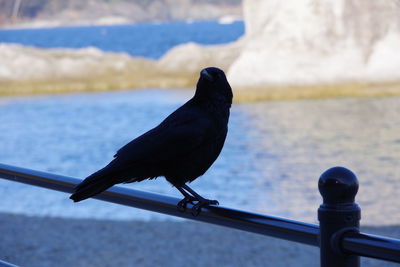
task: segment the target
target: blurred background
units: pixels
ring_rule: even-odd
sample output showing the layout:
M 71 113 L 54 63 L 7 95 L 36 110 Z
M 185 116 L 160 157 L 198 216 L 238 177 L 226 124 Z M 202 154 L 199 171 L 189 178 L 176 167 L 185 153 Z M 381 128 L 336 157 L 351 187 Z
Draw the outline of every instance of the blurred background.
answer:
M 222 154 L 206 174 L 192 183 L 193 188 L 206 197 L 217 200 L 224 206 L 317 223 L 316 211 L 321 201 L 317 186 L 318 176 L 329 167 L 341 165 L 351 169 L 359 178 L 360 188 L 356 199 L 362 209 L 362 224 L 371 230 L 399 238 L 400 210 L 398 206 L 400 186 L 400 52 L 400 2 L 396 0 L 331 0 L 327 1 L 307 0 L 222 0 L 136 0 L 95 0 L 87 1 L 67 0 L 0 0 L 0 163 L 83 178 L 108 163 L 118 148 L 159 123 L 169 114 L 191 97 L 201 69 L 208 66 L 216 66 L 224 69 L 234 90 L 234 104 L 232 108 L 228 136 Z M 289 257 L 273 266 L 318 266 L 318 254 L 314 250 L 299 253 L 303 248 L 264 240 L 219 228 L 210 234 L 206 225 L 191 224 L 175 218 L 94 200 L 73 204 L 66 194 L 0 180 L 0 228 L 7 238 L 0 246 L 0 259 L 28 266 L 52 266 L 57 263 L 91 266 L 137 265 L 150 266 L 164 261 L 164 255 L 140 258 L 143 251 L 121 256 L 120 262 L 116 260 L 120 246 L 129 246 L 125 243 L 101 242 L 132 235 L 131 239 L 148 240 L 150 248 L 167 246 L 162 229 L 179 229 L 183 226 L 192 237 L 198 231 L 204 235 L 202 242 L 210 244 L 215 236 L 228 240 L 218 248 L 194 252 L 192 265 L 261 266 L 264 262 L 262 257 L 277 257 L 286 251 L 295 251 Z M 180 193 L 162 178 L 123 186 L 180 197 Z M 76 250 L 77 234 L 85 240 L 86 256 Z M 107 246 L 110 252 L 93 259 L 90 255 L 98 253 L 99 246 Z M 269 250 L 267 244 L 278 247 L 269 254 L 252 249 L 252 245 Z M 183 266 L 188 263 L 169 255 L 173 259 L 168 266 Z M 109 234 L 96 239 L 94 229 Z M 368 261 L 366 266 L 385 266 L 380 262 Z M 47 229 L 48 233 L 41 235 L 34 229 Z M 128 234 L 124 227 L 136 229 Z M 187 240 L 175 232 L 178 240 Z M 49 251 L 56 256 L 48 258 Z

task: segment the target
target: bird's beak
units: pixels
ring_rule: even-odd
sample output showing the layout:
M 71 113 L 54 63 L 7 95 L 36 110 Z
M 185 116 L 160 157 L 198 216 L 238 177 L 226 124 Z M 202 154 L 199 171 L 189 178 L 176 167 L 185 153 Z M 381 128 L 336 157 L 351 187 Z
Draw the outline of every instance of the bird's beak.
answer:
M 212 82 L 213 80 L 214 82 L 214 77 L 210 74 L 208 73 L 206 69 L 203 69 L 200 74 L 201 76 L 208 80 Z

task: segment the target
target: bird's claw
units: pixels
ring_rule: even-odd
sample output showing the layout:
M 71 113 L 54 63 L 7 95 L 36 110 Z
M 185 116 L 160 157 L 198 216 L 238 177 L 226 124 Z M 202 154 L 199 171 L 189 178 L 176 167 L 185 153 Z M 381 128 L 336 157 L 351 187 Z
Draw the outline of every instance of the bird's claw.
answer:
M 191 214 L 194 216 L 198 216 L 200 214 L 201 210 L 201 208 L 206 206 L 213 205 L 219 205 L 219 202 L 216 200 L 211 200 L 205 199 L 200 201 L 193 206 L 191 210 Z
M 219 202 L 216 200 L 210 200 L 210 203 L 208 204 L 213 205 L 219 205 Z
M 190 203 L 194 204 L 193 203 L 193 201 L 194 201 L 198 200 L 193 197 L 185 197 L 185 198 L 178 202 L 177 207 L 178 210 L 182 212 L 185 212 L 187 204 Z
M 201 207 L 200 203 L 198 203 L 194 205 L 191 210 L 191 214 L 194 216 L 198 216 L 201 211 Z

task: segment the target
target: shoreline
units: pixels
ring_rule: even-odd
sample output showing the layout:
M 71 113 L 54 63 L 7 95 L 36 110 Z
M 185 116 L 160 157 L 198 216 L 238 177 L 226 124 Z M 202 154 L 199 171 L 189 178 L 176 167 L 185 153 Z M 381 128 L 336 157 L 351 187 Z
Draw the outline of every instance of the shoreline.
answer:
M 198 77 L 194 74 L 190 75 L 186 73 L 178 76 L 170 75 L 165 73 L 158 76 L 149 74 L 145 76 L 146 80 L 141 81 L 125 79 L 120 77 L 106 81 L 93 80 L 93 84 L 90 80 L 68 80 L 64 83 L 55 81 L 43 82 L 34 82 L 30 83 L 26 81 L 18 82 L 0 82 L 0 99 L 9 98 L 22 97 L 48 96 L 81 93 L 89 93 L 110 92 L 159 89 L 166 90 L 194 90 L 196 81 L 192 77 Z M 236 103 L 244 103 L 266 101 L 299 100 L 304 99 L 357 98 L 368 98 L 400 96 L 400 82 L 390 82 L 386 83 L 377 83 L 373 84 L 363 83 L 325 84 L 317 85 L 272 86 L 266 86 L 263 88 L 250 88 L 234 90 L 234 97 L 233 101 Z
M 160 58 L 156 60 L 142 57 L 131 56 L 125 53 L 105 52 L 97 48 L 89 47 L 78 49 L 65 49 L 59 48 L 45 49 L 14 44 L 0 44 L 4 64 L 0 71 L 0 97 L 5 96 L 32 95 L 89 92 L 100 92 L 118 90 L 128 90 L 152 88 L 169 89 L 195 88 L 199 70 L 209 66 L 217 66 L 227 72 L 230 81 L 236 78 L 228 71 L 240 52 L 243 45 L 243 40 L 228 44 L 211 46 L 188 43 L 173 47 Z M 322 83 L 302 83 L 296 84 L 264 83 L 254 86 L 250 84 L 238 86 L 231 82 L 234 93 L 234 102 L 250 102 L 280 100 L 315 99 L 354 97 L 383 97 L 400 95 L 400 80 L 374 80 L 347 80 Z
M 139 221 L 114 221 L 83 219 L 68 219 L 41 217 L 33 217 L 4 213 L 0 213 L 0 230 L 3 234 L 3 238 L 0 244 L 0 259 L 23 266 L 154 266 L 160 264 L 167 266 L 263 266 L 268 262 L 273 266 L 319 266 L 319 248 L 278 239 L 226 228 L 209 224 L 189 221 L 151 221 L 147 222 Z M 361 227 L 362 232 L 400 238 L 400 226 L 369 227 Z M 362 266 L 397 266 L 396 264 L 372 259 L 361 258 Z

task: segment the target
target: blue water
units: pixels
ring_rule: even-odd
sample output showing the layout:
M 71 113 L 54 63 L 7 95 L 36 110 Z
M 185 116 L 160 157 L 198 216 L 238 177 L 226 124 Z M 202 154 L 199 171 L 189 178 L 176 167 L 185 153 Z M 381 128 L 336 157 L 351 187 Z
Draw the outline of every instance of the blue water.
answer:
M 193 182 L 192 187 L 206 197 L 220 200 L 221 205 L 313 222 L 317 221 L 316 212 L 321 200 L 317 185 L 319 175 L 329 167 L 340 165 L 351 169 L 359 176 L 360 188 L 356 199 L 362 208 L 362 224 L 398 224 L 400 217 L 399 199 L 400 183 L 400 169 L 398 164 L 400 157 L 400 97 L 370 99 L 342 99 L 295 101 L 282 101 L 258 103 L 233 104 L 227 139 L 221 155 L 206 174 Z M 0 98 L 0 163 L 83 178 L 108 163 L 118 148 L 159 123 L 170 113 L 190 98 L 194 91 L 152 90 L 143 90 L 100 93 L 90 93 L 13 99 L 9 98 Z M 8 212 L 33 215 L 109 219 L 173 219 L 158 214 L 91 199 L 75 205 L 70 201 L 67 194 L 39 188 L 0 179 L 0 212 Z M 126 185 L 131 188 L 180 197 L 180 193 L 162 178 Z
M 191 23 L 181 22 L 175 22 L 159 24 L 151 23 L 142 23 L 129 25 L 107 26 L 69 27 L 60 28 L 36 29 L 0 30 L 0 43 L 14 43 L 45 48 L 81 48 L 90 46 L 99 48 L 104 51 L 121 52 L 129 53 L 134 56 L 139 56 L 156 59 L 160 57 L 167 51 L 173 47 L 182 43 L 193 42 L 206 45 L 226 43 L 233 42 L 242 36 L 244 32 L 244 23 L 239 21 L 231 24 L 220 24 L 217 22 L 209 21 L 207 22 L 195 22 Z
M 170 113 L 190 98 L 193 92 L 182 91 L 152 90 L 148 89 L 128 92 L 101 93 L 15 99 L 4 99 L 0 104 L 0 162 L 13 165 L 81 178 L 85 177 L 103 166 L 111 160 L 117 149 L 144 132 L 156 126 Z M 247 153 L 246 149 L 251 145 L 249 139 L 242 135 L 246 128 L 246 115 L 235 108 L 232 113 L 230 139 L 220 158 L 204 177 L 193 182 L 193 188 L 206 197 L 219 199 L 225 205 L 247 208 L 251 205 L 247 196 L 251 195 L 253 181 L 260 178 L 257 169 L 254 165 L 255 151 Z M 66 194 L 2 180 L 0 178 L 0 211 L 33 215 L 109 219 L 152 219 L 163 218 L 162 215 L 94 200 L 73 204 L 68 198 Z M 180 193 L 162 178 L 126 185 L 132 188 L 180 197 Z M 247 154 L 246 159 L 240 157 L 243 152 Z M 241 141 L 234 143 L 235 138 Z M 239 179 L 242 174 L 245 179 Z
M 312 222 L 316 222 L 316 211 L 321 201 L 317 186 L 318 177 L 327 168 L 337 165 L 349 167 L 360 177 L 360 188 L 357 200 L 363 209 L 363 224 L 397 224 L 400 219 L 400 211 L 398 207 L 400 186 L 400 169 L 398 165 L 400 154 L 400 97 L 372 99 L 343 99 L 270 102 L 251 104 L 235 104 L 232 109 L 228 136 L 221 156 L 206 174 L 192 183 L 194 189 L 206 197 L 220 200 L 221 205 L 271 214 Z M 8 164 L 82 178 L 102 167 L 110 160 L 117 149 L 133 138 L 155 126 L 167 115 L 189 98 L 193 91 L 139 90 L 131 92 L 117 92 L 0 99 L 0 162 Z M 0 30 L 0 42 L 11 42 L 42 47 L 59 47 L 76 48 L 94 46 L 106 51 L 126 52 L 133 55 L 151 58 L 158 58 L 175 45 L 190 41 L 206 44 L 224 43 L 236 40 L 243 34 L 243 23 L 239 22 L 228 25 L 221 25 L 215 22 L 177 23 L 163 24 L 140 24 L 120 26 L 74 27 L 51 29 L 19 30 Z M 90 199 L 75 205 L 62 193 L 6 181 L 0 180 L 0 212 L 47 216 L 113 219 L 166 219 L 161 215 Z M 168 195 L 181 196 L 163 178 L 127 186 Z

